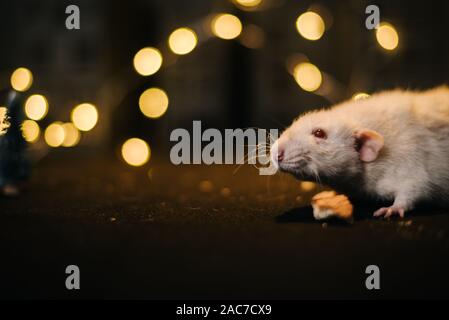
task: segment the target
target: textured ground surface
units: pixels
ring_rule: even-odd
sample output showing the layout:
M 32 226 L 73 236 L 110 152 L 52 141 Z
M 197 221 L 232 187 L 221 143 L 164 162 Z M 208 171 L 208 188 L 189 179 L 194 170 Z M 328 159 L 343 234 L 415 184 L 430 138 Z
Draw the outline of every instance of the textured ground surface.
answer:
M 330 224 L 326 226 L 314 221 L 309 207 L 304 207 L 316 190 L 306 192 L 300 189 L 298 182 L 288 176 L 260 177 L 255 169 L 246 166 L 233 175 L 234 167 L 151 165 L 144 169 L 130 168 L 110 158 L 54 157 L 37 164 L 28 192 L 15 199 L 0 198 L 0 297 L 79 298 L 378 298 L 449 297 L 449 215 L 447 210 L 431 209 L 418 210 L 403 221 L 385 221 L 368 218 L 372 208 L 356 207 L 357 219 L 352 226 Z M 371 264 L 379 265 L 381 272 L 381 290 L 373 292 L 365 289 L 365 267 Z M 71 263 L 81 268 L 81 291 L 65 290 L 65 267 Z

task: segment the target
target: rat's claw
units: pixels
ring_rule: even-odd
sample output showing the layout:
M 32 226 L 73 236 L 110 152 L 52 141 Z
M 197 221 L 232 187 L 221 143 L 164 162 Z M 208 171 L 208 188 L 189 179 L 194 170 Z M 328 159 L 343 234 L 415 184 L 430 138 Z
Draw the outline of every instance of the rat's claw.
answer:
M 395 214 L 397 214 L 402 218 L 404 218 L 405 211 L 403 208 L 391 207 L 384 207 L 379 209 L 374 212 L 373 216 L 376 217 L 384 216 L 384 218 L 388 218 Z
M 384 207 L 382 208 L 381 208 L 375 211 L 373 215 L 375 217 L 379 217 L 385 214 L 386 214 L 386 213 L 388 209 L 389 208 Z

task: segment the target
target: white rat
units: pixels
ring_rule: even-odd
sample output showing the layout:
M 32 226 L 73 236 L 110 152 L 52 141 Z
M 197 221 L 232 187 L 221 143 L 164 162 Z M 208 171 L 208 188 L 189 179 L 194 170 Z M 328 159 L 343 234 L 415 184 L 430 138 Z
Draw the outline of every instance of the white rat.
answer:
M 271 148 L 271 160 L 283 171 L 288 172 L 300 179 L 322 182 L 353 197 L 369 197 L 381 200 L 392 201 L 392 206 L 380 208 L 373 215 L 388 217 L 395 213 L 404 218 L 404 212 L 412 209 L 418 202 L 433 200 L 449 205 L 449 87 L 443 86 L 428 91 L 418 92 L 398 90 L 382 92 L 365 99 L 345 102 L 328 109 L 308 113 L 296 119 L 290 127 L 284 131 Z

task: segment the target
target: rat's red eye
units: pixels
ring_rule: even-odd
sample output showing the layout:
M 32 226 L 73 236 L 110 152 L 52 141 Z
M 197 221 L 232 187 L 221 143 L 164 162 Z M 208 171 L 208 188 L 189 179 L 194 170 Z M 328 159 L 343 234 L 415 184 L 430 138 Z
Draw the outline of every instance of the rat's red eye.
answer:
M 326 132 L 322 129 L 314 129 L 312 132 L 313 135 L 317 138 L 322 139 L 326 139 L 327 137 L 327 136 Z

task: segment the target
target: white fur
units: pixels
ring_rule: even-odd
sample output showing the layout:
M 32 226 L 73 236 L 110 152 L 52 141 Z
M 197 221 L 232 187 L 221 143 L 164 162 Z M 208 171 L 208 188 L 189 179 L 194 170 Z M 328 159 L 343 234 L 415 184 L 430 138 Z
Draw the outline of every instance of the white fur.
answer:
M 350 194 L 375 197 L 386 200 L 394 200 L 393 207 L 409 210 L 420 200 L 435 200 L 449 203 L 449 88 L 445 86 L 422 92 L 397 90 L 378 93 L 366 99 L 356 101 L 350 100 L 335 106 L 331 109 L 312 112 L 299 117 L 281 136 L 274 147 L 284 149 L 284 161 L 279 164 L 281 170 L 289 172 L 300 178 L 309 179 L 319 179 L 333 187 Z M 384 145 L 375 161 L 367 163 L 360 160 L 359 155 L 354 145 L 354 132 L 361 129 L 374 130 L 384 137 Z M 311 133 L 315 127 L 323 129 L 329 134 L 326 140 L 315 138 Z

